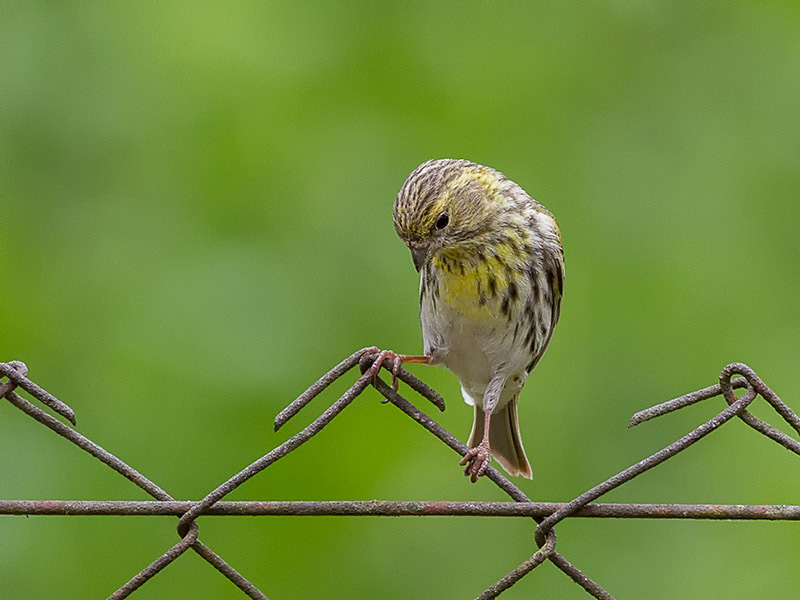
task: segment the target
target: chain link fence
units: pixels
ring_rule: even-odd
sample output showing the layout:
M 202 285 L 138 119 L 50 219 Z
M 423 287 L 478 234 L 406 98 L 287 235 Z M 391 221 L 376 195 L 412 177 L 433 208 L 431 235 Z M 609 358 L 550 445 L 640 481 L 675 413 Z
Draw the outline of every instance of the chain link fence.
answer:
M 768 520 L 800 520 L 800 505 L 595 504 L 596 499 L 674 456 L 736 417 L 756 431 L 800 456 L 800 441 L 749 413 L 748 406 L 760 395 L 793 430 L 800 435 L 800 419 L 748 366 L 737 362 L 724 367 L 716 384 L 642 411 L 632 417 L 629 427 L 721 394 L 727 403 L 726 408 L 673 443 L 616 474 L 567 503 L 534 502 L 493 466 L 484 475 L 511 498 L 512 502 L 406 502 L 384 501 L 285 502 L 234 502 L 222 500 L 233 490 L 315 436 L 371 384 L 386 400 L 463 457 L 468 448 L 434 420 L 369 371 L 378 355 L 376 348 L 365 348 L 352 354 L 319 379 L 275 418 L 275 430 L 279 429 L 328 386 L 357 366 L 362 371 L 355 383 L 304 429 L 225 481 L 198 502 L 178 501 L 141 473 L 18 393 L 20 389 L 75 426 L 74 411 L 28 378 L 26 365 L 18 361 L 0 364 L 0 395 L 20 410 L 112 468 L 153 497 L 153 501 L 44 501 L 0 500 L 0 515 L 177 515 L 179 540 L 107 598 L 125 599 L 189 549 L 198 554 L 250 598 L 267 599 L 264 593 L 199 539 L 198 518 L 203 515 L 252 516 L 280 515 L 379 516 L 423 516 L 434 515 L 527 517 L 535 521 L 534 540 L 538 547 L 532 555 L 476 597 L 481 600 L 493 599 L 545 562 L 551 563 L 593 597 L 612 600 L 613 596 L 558 552 L 555 525 L 567 518 L 733 519 Z M 441 411 L 445 403 L 438 393 L 402 368 L 397 377 Z M 387 359 L 382 367 L 392 370 L 395 365 Z M 737 398 L 734 389 L 745 390 Z

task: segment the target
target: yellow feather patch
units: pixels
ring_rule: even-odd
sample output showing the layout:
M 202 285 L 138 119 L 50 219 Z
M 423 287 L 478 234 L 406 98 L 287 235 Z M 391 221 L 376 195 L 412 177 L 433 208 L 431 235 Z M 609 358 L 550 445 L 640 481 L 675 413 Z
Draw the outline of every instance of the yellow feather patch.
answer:
M 451 249 L 438 253 L 432 257 L 432 266 L 440 273 L 439 286 L 442 301 L 452 310 L 473 321 L 479 321 L 497 318 L 500 314 L 503 301 L 510 287 L 515 286 L 519 288 L 524 261 L 509 243 L 500 244 L 490 253 L 485 254 L 482 260 L 476 261 L 474 253 L 466 250 Z
M 474 168 L 464 170 L 461 174 L 454 179 L 449 186 L 450 189 L 457 189 L 466 185 L 473 181 L 478 181 L 484 188 L 489 199 L 497 201 L 500 197 L 500 189 L 498 185 L 498 181 L 494 173 L 487 170 Z

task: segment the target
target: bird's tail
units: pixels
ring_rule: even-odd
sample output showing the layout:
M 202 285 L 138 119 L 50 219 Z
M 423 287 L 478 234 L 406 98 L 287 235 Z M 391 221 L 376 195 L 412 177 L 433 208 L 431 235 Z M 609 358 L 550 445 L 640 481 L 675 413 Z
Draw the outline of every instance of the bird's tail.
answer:
M 517 408 L 518 398 L 518 393 L 504 406 L 495 410 L 492 414 L 489 433 L 490 449 L 491 454 L 511 476 L 521 475 L 531 480 L 532 476 L 531 468 L 523 447 L 519 427 Z M 471 449 L 479 444 L 483 435 L 485 419 L 485 412 L 475 403 L 474 408 L 474 421 L 468 444 Z

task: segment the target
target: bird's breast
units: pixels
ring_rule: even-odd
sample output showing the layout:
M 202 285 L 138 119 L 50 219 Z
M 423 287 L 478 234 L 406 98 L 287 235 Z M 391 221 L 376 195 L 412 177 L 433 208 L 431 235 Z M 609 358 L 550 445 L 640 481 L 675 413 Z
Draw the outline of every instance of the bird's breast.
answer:
M 441 309 L 462 318 L 477 322 L 491 321 L 500 318 L 510 319 L 511 315 L 524 291 L 521 281 L 523 274 L 522 265 L 513 264 L 497 254 L 483 254 L 467 257 L 444 253 L 433 257 L 429 265 L 429 271 L 426 276 L 435 294 L 434 300 L 441 305 Z
M 520 280 L 512 276 L 507 268 L 495 273 L 468 265 L 446 265 L 432 261 L 423 272 L 420 315 L 426 354 L 431 356 L 458 377 L 465 391 L 479 402 L 490 381 L 500 372 L 525 375 L 524 367 L 530 360 L 528 352 L 521 346 L 518 325 L 526 298 Z

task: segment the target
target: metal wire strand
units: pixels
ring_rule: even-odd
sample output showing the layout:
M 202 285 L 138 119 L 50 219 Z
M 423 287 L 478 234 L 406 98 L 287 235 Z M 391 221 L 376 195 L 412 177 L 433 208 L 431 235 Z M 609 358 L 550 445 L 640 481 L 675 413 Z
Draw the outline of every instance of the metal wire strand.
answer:
M 375 347 L 369 347 L 358 350 L 334 367 L 315 382 L 298 397 L 283 409 L 274 419 L 274 429 L 276 432 L 305 406 L 325 389 L 357 364 L 359 360 L 365 353 L 376 351 Z
M 750 367 L 741 363 L 731 363 L 722 370 L 720 377 L 720 385 L 726 402 L 730 405 L 737 401 L 733 389 L 733 382 L 730 378 L 735 374 L 742 375 L 750 386 L 770 404 L 775 410 L 796 432 L 800 433 L 800 418 L 769 388 L 763 382 Z M 783 432 L 751 414 L 746 409 L 738 414 L 739 418 L 755 430 L 772 439 L 789 450 L 800 455 L 800 443 Z
M 18 386 L 30 394 L 44 404 L 65 418 L 74 425 L 76 424 L 75 412 L 66 404 L 27 378 L 28 368 L 22 361 L 12 361 L 8 363 L 0 363 L 0 377 L 6 377 L 13 385 L 4 389 L 0 388 L 0 397 L 3 397 L 9 391 Z
M 565 507 L 566 503 L 544 502 L 406 501 L 369 501 L 219 501 L 205 511 L 203 516 L 283 516 L 416 517 L 460 516 L 544 518 Z M 800 505 L 760 505 L 593 503 L 579 509 L 571 517 L 580 518 L 695 519 L 722 520 L 760 520 L 789 521 L 800 520 Z M 0 500 L 0 515 L 72 516 L 77 515 L 108 516 L 182 516 L 195 505 L 197 501 L 128 501 Z
M 698 402 L 718 396 L 722 394 L 721 384 L 718 383 L 711 386 L 695 391 L 643 410 L 634 414 L 629 422 L 628 427 L 633 427 L 647 421 L 694 404 Z M 747 387 L 748 384 L 746 379 L 741 378 L 732 381 L 732 388 L 737 389 Z
M 628 427 L 632 427 L 646 421 L 701 401 L 722 395 L 730 406 L 737 401 L 732 389 L 753 387 L 795 431 L 800 433 L 800 417 L 796 414 L 768 387 L 762 381 L 750 367 L 741 363 L 731 363 L 722 370 L 719 383 L 638 412 L 632 417 Z M 746 424 L 800 456 L 800 442 L 743 409 L 738 415 Z M 732 379 L 732 375 L 742 375 L 737 379 Z

